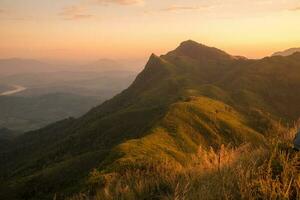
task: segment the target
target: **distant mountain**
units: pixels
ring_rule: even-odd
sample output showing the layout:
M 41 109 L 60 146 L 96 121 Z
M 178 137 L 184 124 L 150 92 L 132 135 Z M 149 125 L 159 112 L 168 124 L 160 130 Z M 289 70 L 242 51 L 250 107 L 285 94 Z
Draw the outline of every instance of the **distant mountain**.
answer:
M 279 52 L 274 53 L 272 56 L 289 56 L 297 52 L 300 52 L 300 48 L 292 48 Z
M 86 189 L 88 177 L 97 169 L 100 175 L 96 177 L 99 181 L 97 186 L 101 187 L 115 173 L 119 173 L 123 176 L 127 176 L 124 169 L 137 169 L 141 170 L 151 169 L 143 167 L 155 162 L 170 162 L 184 166 L 201 145 L 202 149 L 219 148 L 223 144 L 230 144 L 236 146 L 245 143 L 250 143 L 254 145 L 265 145 L 265 134 L 278 122 L 291 123 L 300 117 L 300 52 L 286 57 L 269 57 L 258 60 L 254 60 L 232 56 L 221 50 L 191 41 L 186 41 L 173 51 L 161 56 L 152 55 L 144 69 L 127 89 L 113 98 L 96 107 L 83 116 L 77 119 L 67 119 L 38 130 L 26 133 L 12 141 L 9 146 L 0 155 L 0 177 L 6 184 L 0 185 L 0 199 L 53 199 L 54 195 L 63 197 Z M 91 188 L 90 195 L 96 195 Z
M 125 70 L 123 64 L 120 63 L 114 60 L 108 59 L 100 59 L 96 61 L 85 65 L 82 68 L 82 70 L 91 71 L 103 71 L 101 72 L 110 71 L 121 71 Z
M 27 88 L 27 90 L 17 95 L 33 96 L 47 94 L 50 93 L 72 93 L 80 95 L 93 96 L 99 96 L 105 99 L 110 98 L 124 89 L 129 86 L 134 79 L 136 72 L 122 71 L 94 72 L 81 71 L 63 71 L 59 72 L 37 73 L 21 74 L 9 76 L 4 77 L 0 79 L 0 91 L 5 91 L 11 85 L 19 85 L 23 86 Z
M 33 72 L 37 73 L 42 72 L 48 72 L 52 71 L 50 65 L 36 60 L 28 59 L 13 58 L 9 59 L 0 59 L 0 76 L 6 76 L 10 75 L 26 73 Z
M 79 67 L 78 66 L 78 70 L 83 71 L 87 71 L 106 72 L 126 72 L 130 71 L 133 72 L 137 72 L 141 70 L 141 66 L 143 65 L 140 60 L 118 60 L 108 59 L 102 58 L 104 59 L 100 59 L 94 62 L 88 63 Z
M 37 60 L 31 59 L 10 58 L 12 59 L 0 59 L 0 76 L 2 77 L 15 75 L 26 74 L 31 74 L 55 72 L 95 72 L 99 73 L 108 72 L 122 72 L 120 73 L 129 72 L 134 72 L 138 71 L 139 67 L 139 62 L 129 61 L 124 60 L 120 61 L 117 61 L 109 59 L 100 59 L 94 62 L 89 63 L 82 65 L 77 64 L 69 65 L 61 65 L 45 63 Z
M 40 96 L 32 97 L 8 96 L 0 96 L 0 127 L 5 127 L 9 129 L 14 131 L 23 132 L 40 128 L 54 122 L 70 117 L 77 117 L 86 112 L 90 109 L 103 101 L 103 100 L 93 97 L 89 97 L 83 96 L 67 93 L 57 93 L 55 94 L 48 94 Z

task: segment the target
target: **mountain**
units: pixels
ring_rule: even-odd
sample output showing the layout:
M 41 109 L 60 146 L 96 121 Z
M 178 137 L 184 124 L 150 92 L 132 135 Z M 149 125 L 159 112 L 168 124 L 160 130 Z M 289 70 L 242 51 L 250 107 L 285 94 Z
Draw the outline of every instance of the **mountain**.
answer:
M 0 140 L 10 140 L 17 135 L 17 132 L 10 130 L 6 128 L 0 128 Z
M 113 72 L 118 73 L 134 73 L 139 70 L 140 61 L 134 61 L 121 60 L 117 61 L 109 59 L 100 59 L 94 62 L 88 63 L 83 65 L 79 64 L 51 64 L 47 63 L 37 60 L 32 59 L 10 58 L 8 59 L 0 59 L 0 77 L 4 77 L 18 75 L 23 75 L 34 74 L 62 72 L 66 73 L 67 72 L 80 73 L 78 72 L 86 73 L 90 72 L 101 73 Z
M 93 96 L 99 96 L 103 99 L 107 99 L 118 93 L 130 85 L 135 77 L 136 73 L 132 72 L 125 71 L 101 72 L 81 72 L 64 71 L 60 72 L 43 73 L 27 74 L 21 74 L 3 77 L 0 81 L 0 92 L 2 87 L 2 92 L 9 90 L 4 88 L 11 85 L 18 85 L 28 88 L 18 95 L 31 96 L 38 96 L 47 94 L 52 93 L 72 93 L 80 95 Z
M 144 63 L 145 62 L 138 59 L 124 60 L 121 59 L 117 60 L 103 58 L 84 65 L 82 65 L 79 69 L 83 71 L 88 71 L 107 72 L 115 72 L 113 71 L 120 72 L 124 72 L 128 71 L 135 72 L 139 72 L 141 69 L 141 67 Z
M 109 71 L 122 71 L 122 69 L 126 67 L 121 63 L 118 62 L 114 60 L 108 59 L 100 59 L 96 61 L 83 66 L 82 67 L 81 69 L 85 71 L 100 71 L 104 72 Z
M 6 128 L 0 128 L 0 151 L 4 151 L 2 150 L 8 148 L 10 143 L 15 137 L 19 135 L 19 132 L 10 130 Z
M 0 76 L 7 76 L 11 75 L 18 74 L 33 72 L 37 73 L 40 72 L 49 72 L 52 70 L 51 69 L 50 65 L 36 60 L 30 59 L 11 58 L 9 59 L 0 59 Z
M 272 56 L 289 56 L 297 52 L 300 52 L 300 48 L 292 48 L 279 52 L 274 53 Z
M 300 116 L 300 52 L 286 57 L 269 57 L 258 60 L 247 59 L 240 57 L 232 56 L 221 50 L 191 41 L 186 41 L 173 51 L 161 56 L 152 55 L 144 69 L 128 88 L 113 98 L 94 108 L 80 118 L 63 120 L 36 131 L 26 133 L 14 139 L 0 154 L 0 179 L 3 183 L 0 187 L 0 198 L 7 199 L 53 199 L 54 196 L 63 198 L 74 193 L 87 190 L 88 181 L 96 168 L 99 173 L 98 186 L 106 184 L 106 180 L 116 173 L 126 176 L 125 169 L 136 169 L 145 170 L 149 163 L 170 162 L 183 166 L 192 159 L 192 155 L 198 150 L 199 146 L 206 150 L 211 147 L 217 149 L 223 144 L 238 146 L 246 142 L 256 146 L 265 145 L 265 136 L 278 120 L 290 124 Z
M 23 132 L 40 128 L 45 126 L 49 124 L 68 117 L 78 117 L 86 112 L 94 106 L 103 101 L 103 100 L 93 97 L 82 96 L 68 93 L 56 93 L 52 94 L 48 94 L 39 96 L 30 97 L 14 96 L 0 96 L 0 127 L 5 127 L 15 131 Z

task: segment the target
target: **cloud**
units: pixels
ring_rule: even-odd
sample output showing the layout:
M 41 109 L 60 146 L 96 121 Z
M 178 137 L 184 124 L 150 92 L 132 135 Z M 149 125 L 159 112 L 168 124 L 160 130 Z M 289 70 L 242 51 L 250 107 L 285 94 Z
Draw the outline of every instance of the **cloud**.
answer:
M 203 10 L 209 8 L 209 6 L 192 6 L 176 5 L 171 5 L 171 6 L 161 9 L 161 11 L 173 12 L 174 11 L 186 11 L 199 10 Z
M 0 20 L 17 21 L 21 21 L 32 20 L 34 19 L 33 16 L 29 15 L 22 15 L 13 11 L 8 10 L 0 9 Z
M 105 5 L 111 4 L 126 5 L 142 4 L 144 3 L 144 0 L 92 0 L 96 3 L 99 3 Z
M 291 11 L 300 11 L 300 6 L 292 8 L 288 9 Z
M 89 19 L 94 17 L 94 15 L 90 14 L 87 13 L 87 9 L 85 7 L 81 6 L 67 6 L 69 7 L 64 7 L 62 11 L 59 14 L 63 19 L 68 20 L 74 20 Z
M 93 14 L 89 14 L 87 8 L 91 7 L 94 3 L 95 6 L 95 4 L 107 6 L 109 4 L 127 5 L 142 4 L 144 3 L 144 0 L 86 0 L 84 4 L 84 1 L 83 4 L 76 5 L 65 7 L 62 10 L 59 14 L 63 19 L 68 20 L 78 20 L 94 18 L 95 17 Z

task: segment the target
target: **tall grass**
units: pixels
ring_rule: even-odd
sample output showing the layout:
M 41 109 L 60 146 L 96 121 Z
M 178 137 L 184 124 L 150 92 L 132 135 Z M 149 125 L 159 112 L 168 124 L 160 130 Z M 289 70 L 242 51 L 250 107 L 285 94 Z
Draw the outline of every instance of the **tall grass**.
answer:
M 200 147 L 197 153 L 190 156 L 190 162 L 184 166 L 171 161 L 159 162 L 153 162 L 120 172 L 103 174 L 95 169 L 91 174 L 89 180 L 89 190 L 83 194 L 76 195 L 70 200 L 105 200 L 126 199 L 131 200 L 138 199 L 187 200 L 196 200 L 200 199 L 207 200 L 223 199 L 227 200 L 234 199 L 300 199 L 300 154 L 292 150 L 292 142 L 298 126 L 289 129 L 279 125 L 274 129 L 269 131 L 267 138 L 268 142 L 265 146 L 257 147 L 250 144 L 246 144 L 239 147 L 226 146 L 222 145 L 219 149 L 204 149 Z

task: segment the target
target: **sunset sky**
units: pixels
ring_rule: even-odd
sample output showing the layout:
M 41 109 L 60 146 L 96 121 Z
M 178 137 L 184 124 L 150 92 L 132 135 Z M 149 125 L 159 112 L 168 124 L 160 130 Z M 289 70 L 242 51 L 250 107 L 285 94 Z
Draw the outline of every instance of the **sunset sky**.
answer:
M 235 55 L 242 55 L 251 58 L 259 58 L 269 55 L 275 51 L 282 50 L 292 47 L 300 47 L 300 0 L 294 0 L 0 0 L 0 58 L 17 57 L 56 60 L 90 60 L 102 58 L 132 59 L 147 58 L 151 53 L 162 54 L 173 49 L 182 41 L 189 39 L 211 46 L 215 46 Z

